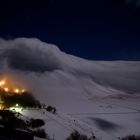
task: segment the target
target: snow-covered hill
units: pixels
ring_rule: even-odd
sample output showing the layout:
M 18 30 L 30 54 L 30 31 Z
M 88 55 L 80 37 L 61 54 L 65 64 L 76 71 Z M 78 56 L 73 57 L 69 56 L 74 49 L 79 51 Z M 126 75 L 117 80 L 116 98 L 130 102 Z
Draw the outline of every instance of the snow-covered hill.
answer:
M 96 127 L 104 133 L 109 134 L 115 138 L 124 132 L 126 133 L 134 132 L 139 133 L 135 130 L 139 128 L 139 110 L 140 106 L 139 102 L 140 98 L 140 62 L 121 61 L 91 61 L 76 57 L 65 53 L 60 50 L 57 46 L 43 42 L 37 39 L 18 38 L 14 40 L 6 40 L 0 39 L 0 61 L 1 67 L 0 69 L 1 75 L 5 75 L 13 79 L 19 83 L 24 85 L 27 89 L 32 91 L 39 100 L 43 103 L 53 105 L 60 111 L 66 114 L 62 116 L 69 115 L 66 118 L 70 116 L 76 117 L 78 122 L 83 123 L 90 127 Z M 105 128 L 103 130 L 100 124 L 113 125 L 110 129 Z M 57 124 L 60 132 L 61 131 L 60 126 L 60 118 L 51 119 L 57 121 Z M 56 128 L 58 127 L 50 129 L 54 131 L 54 133 L 58 134 Z M 64 122 L 67 124 L 65 127 L 70 125 L 68 122 Z M 131 126 L 136 127 L 134 128 L 127 129 Z M 111 128 L 115 130 L 110 133 Z M 60 136 L 60 140 L 62 138 L 63 132 Z M 120 114 L 120 119 L 116 116 Z M 72 123 L 70 129 L 74 127 Z M 50 124 L 55 122 L 51 120 Z M 126 121 L 131 122 L 127 124 Z

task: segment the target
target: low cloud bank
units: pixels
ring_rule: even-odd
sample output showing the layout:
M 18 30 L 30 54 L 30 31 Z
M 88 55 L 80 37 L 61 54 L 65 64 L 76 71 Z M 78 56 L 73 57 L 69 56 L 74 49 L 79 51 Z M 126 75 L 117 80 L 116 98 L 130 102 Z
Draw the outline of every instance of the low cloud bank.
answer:
M 60 52 L 58 48 L 54 45 L 49 44 L 39 41 L 41 40 L 36 39 L 18 38 L 19 39 L 12 40 L 8 40 L 0 39 L 0 60 L 1 68 L 5 66 L 6 66 L 11 69 L 14 69 L 22 71 L 34 72 L 38 72 L 53 71 L 57 69 L 61 69 L 61 63 L 57 55 L 60 55 Z

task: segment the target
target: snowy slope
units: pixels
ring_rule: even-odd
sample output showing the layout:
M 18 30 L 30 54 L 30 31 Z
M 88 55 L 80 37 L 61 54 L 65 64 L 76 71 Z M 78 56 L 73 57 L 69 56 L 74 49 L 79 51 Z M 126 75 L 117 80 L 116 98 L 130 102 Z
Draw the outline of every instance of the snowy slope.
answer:
M 99 129 L 99 130 L 103 136 L 105 132 L 106 139 L 111 136 L 111 140 L 116 139 L 117 136 L 123 135 L 122 132 L 125 134 L 132 132 L 137 134 L 140 129 L 139 113 L 140 103 L 139 104 L 140 96 L 140 62 L 128 61 L 91 61 L 76 57 L 65 53 L 60 50 L 57 46 L 43 42 L 37 39 L 18 38 L 14 40 L 6 40 L 0 39 L 0 61 L 1 67 L 0 69 L 1 75 L 5 75 L 18 82 L 16 83 L 24 85 L 27 89 L 32 91 L 38 100 L 47 105 L 54 105 L 60 111 L 64 118 L 60 118 L 60 116 L 49 116 L 51 121 L 48 121 L 49 128 L 48 128 L 51 135 L 55 134 L 58 138 L 62 140 L 70 133 L 71 129 L 80 129 L 73 124 L 68 122 L 72 119 L 68 117 L 72 117 L 85 126 L 86 131 L 89 128 L 95 129 Z M 114 125 L 119 129 L 114 129 L 110 132 L 105 126 L 106 129 L 102 129 L 99 122 L 106 123 L 109 125 L 113 124 Z M 67 119 L 64 125 L 62 119 Z M 69 130 L 64 131 L 65 126 Z

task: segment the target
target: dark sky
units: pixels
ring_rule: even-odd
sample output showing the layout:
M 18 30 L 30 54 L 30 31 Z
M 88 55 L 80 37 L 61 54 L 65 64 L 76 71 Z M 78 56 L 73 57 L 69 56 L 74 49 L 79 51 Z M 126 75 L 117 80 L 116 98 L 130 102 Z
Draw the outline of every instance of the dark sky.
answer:
M 89 59 L 100 60 L 140 60 L 140 11 L 139 0 L 33 0 L 35 1 L 30 0 L 26 1 L 18 0 L 0 0 L 0 36 L 9 39 L 19 37 L 36 37 L 46 42 L 51 43 L 58 45 L 60 49 L 68 53 L 72 54 Z

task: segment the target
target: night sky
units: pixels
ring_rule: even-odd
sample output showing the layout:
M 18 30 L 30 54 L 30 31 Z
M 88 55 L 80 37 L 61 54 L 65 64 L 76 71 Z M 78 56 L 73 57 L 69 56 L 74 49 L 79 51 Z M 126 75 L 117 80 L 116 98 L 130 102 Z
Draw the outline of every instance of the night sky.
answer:
M 18 0 L 0 0 L 0 37 L 7 39 L 13 39 L 19 37 L 34 37 L 38 38 L 43 41 L 54 44 L 58 45 L 60 49 L 68 53 L 81 57 L 94 60 L 140 60 L 140 0 L 38 0 L 40 1 L 34 0 L 35 1 L 30 0 L 26 1 Z

